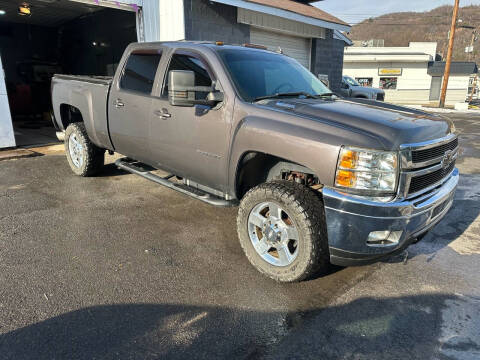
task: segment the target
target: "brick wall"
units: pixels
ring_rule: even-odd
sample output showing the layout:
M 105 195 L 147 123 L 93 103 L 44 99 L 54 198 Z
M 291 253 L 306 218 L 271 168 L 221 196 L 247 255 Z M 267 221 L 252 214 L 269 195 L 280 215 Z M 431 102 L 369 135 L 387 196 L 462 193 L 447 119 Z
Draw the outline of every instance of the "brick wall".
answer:
M 249 25 L 241 24 L 237 23 L 237 8 L 232 6 L 216 3 L 211 3 L 206 0 L 184 0 L 185 16 L 185 30 L 186 40 L 223 41 L 230 44 L 239 44 L 248 43 L 250 39 L 250 29 Z

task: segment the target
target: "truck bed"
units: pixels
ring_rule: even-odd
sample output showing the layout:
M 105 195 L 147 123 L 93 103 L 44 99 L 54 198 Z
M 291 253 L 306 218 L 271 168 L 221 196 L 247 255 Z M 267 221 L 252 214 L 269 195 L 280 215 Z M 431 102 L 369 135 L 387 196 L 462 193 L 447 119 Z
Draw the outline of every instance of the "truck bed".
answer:
M 90 138 L 94 144 L 102 148 L 113 150 L 108 131 L 108 125 L 107 108 L 109 92 L 113 78 L 104 76 L 91 76 L 55 74 L 52 79 L 52 100 L 55 120 L 59 129 L 65 130 L 65 117 L 66 110 L 74 108 L 81 116 L 87 130 Z
M 97 76 L 77 75 L 55 74 L 54 77 L 56 79 L 71 80 L 76 81 L 87 82 L 95 84 L 110 85 L 113 79 L 113 77 L 109 76 Z

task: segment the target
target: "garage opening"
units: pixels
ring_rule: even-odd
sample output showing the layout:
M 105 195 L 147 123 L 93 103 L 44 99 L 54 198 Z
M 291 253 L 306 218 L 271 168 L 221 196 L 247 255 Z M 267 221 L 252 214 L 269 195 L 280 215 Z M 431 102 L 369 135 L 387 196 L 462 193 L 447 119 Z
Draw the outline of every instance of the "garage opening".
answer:
M 6 86 L 16 144 L 18 146 L 30 146 L 58 142 L 51 119 L 51 102 L 50 95 L 51 77 L 56 73 L 82 75 L 95 75 L 112 76 L 125 48 L 129 43 L 137 41 L 136 12 L 134 6 L 130 10 L 122 5 L 107 7 L 97 5 L 95 1 L 48 0 L 12 1 L 0 0 L 0 55 L 4 69 Z

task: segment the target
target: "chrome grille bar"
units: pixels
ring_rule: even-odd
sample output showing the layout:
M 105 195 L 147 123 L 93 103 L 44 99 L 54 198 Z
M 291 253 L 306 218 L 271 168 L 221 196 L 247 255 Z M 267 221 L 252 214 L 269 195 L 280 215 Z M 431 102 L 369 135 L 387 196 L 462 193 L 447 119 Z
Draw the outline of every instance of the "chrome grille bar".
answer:
M 455 164 L 458 154 L 458 138 L 456 134 L 451 134 L 443 138 L 420 143 L 401 145 L 401 169 L 399 183 L 399 196 L 408 199 L 417 197 L 427 193 L 442 185 L 451 175 L 455 168 Z M 420 157 L 412 157 L 412 153 L 418 152 L 422 152 Z

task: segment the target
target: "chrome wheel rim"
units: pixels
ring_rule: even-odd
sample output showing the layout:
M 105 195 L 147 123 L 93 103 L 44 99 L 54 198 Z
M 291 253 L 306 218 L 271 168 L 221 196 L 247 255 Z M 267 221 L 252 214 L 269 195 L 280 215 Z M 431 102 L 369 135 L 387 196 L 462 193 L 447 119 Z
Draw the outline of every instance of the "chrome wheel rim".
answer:
M 84 150 L 83 146 L 76 136 L 76 134 L 71 134 L 69 138 L 69 151 L 70 157 L 75 167 L 79 168 L 83 165 L 84 159 Z
M 248 219 L 248 229 L 249 235 L 252 245 L 257 253 L 264 260 L 272 265 L 282 267 L 292 264 L 298 255 L 299 235 L 293 219 L 289 215 L 279 204 L 270 201 L 261 203 L 255 206 L 250 213 Z

